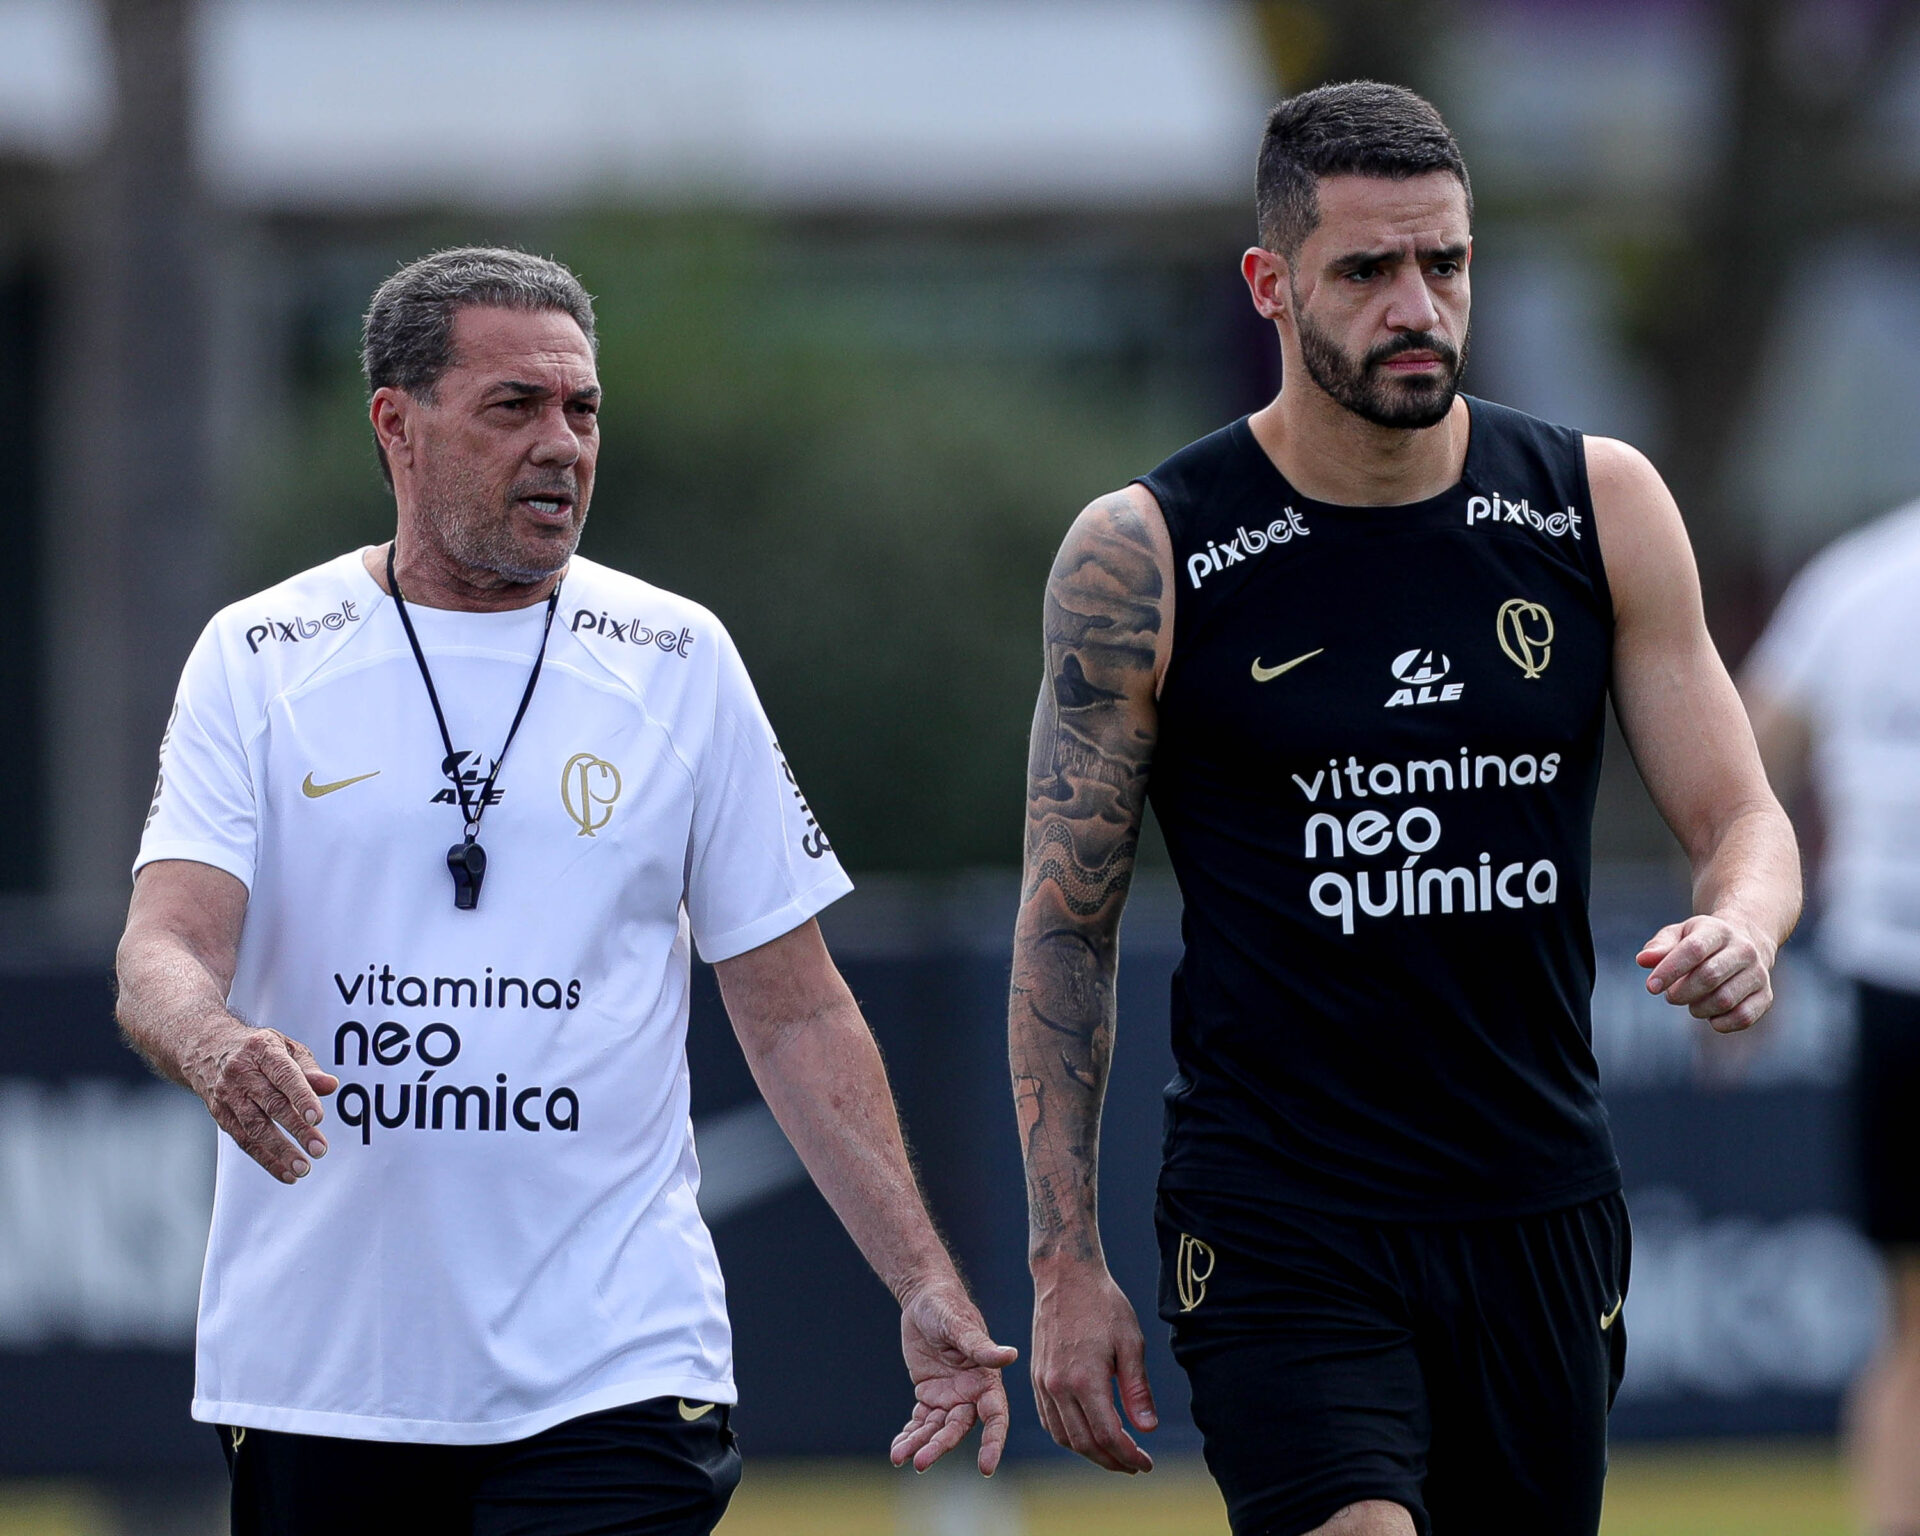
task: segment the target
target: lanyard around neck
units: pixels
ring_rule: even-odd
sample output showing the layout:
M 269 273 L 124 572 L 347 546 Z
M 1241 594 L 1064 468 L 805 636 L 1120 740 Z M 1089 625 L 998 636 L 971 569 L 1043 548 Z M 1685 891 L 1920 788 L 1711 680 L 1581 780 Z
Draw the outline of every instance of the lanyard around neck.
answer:
M 464 823 L 466 846 L 473 849 L 483 814 L 490 799 L 502 765 L 530 705 L 541 672 L 561 589 L 557 582 L 548 601 L 540 645 L 522 695 L 503 744 L 486 779 L 472 799 L 460 772 L 459 762 L 432 676 L 397 580 L 395 552 L 397 541 L 389 546 L 386 563 L 388 585 L 432 707 L 446 754 L 441 770 L 454 786 Z M 470 907 L 473 903 L 460 900 L 460 882 L 456 871 L 456 904 Z M 478 881 L 476 877 L 472 894 L 477 901 Z

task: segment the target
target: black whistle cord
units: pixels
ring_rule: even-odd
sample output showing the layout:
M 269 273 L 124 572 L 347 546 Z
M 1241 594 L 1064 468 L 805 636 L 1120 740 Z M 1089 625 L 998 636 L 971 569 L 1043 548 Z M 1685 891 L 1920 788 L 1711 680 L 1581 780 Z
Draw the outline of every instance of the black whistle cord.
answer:
M 386 561 L 388 585 L 433 709 L 446 754 L 441 769 L 454 786 L 464 824 L 464 843 L 449 850 L 448 861 L 454 877 L 456 907 L 469 911 L 476 906 L 486 858 L 476 841 L 481 820 L 506 756 L 526 714 L 540 676 L 560 594 L 560 583 L 556 583 L 548 602 L 541 642 L 519 704 L 501 749 L 484 784 L 470 802 L 466 785 L 461 777 L 445 716 L 426 660 L 397 580 L 396 565 L 397 539 L 389 545 Z

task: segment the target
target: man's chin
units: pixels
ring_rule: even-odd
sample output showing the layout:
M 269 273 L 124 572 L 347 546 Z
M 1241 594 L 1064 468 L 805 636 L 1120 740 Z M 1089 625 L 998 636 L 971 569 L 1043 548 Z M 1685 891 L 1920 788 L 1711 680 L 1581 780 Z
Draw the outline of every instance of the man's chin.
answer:
M 1450 380 L 1428 384 L 1402 381 L 1368 402 L 1370 408 L 1357 412 L 1374 425 L 1405 430 L 1422 430 L 1437 425 L 1447 417 L 1457 396 L 1457 384 Z

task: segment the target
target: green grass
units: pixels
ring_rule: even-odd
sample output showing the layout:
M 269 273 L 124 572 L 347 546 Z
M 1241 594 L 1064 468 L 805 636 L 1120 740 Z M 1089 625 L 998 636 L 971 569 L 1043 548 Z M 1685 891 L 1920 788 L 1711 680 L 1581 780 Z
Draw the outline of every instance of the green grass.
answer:
M 946 1466 L 923 1478 L 893 1471 L 879 1458 L 854 1462 L 753 1461 L 719 1536 L 902 1536 L 903 1532 L 969 1531 L 979 1536 L 1227 1536 L 1220 1499 L 1197 1461 L 1169 1459 L 1146 1478 L 1121 1478 L 1064 1458 L 1012 1467 L 984 1488 L 963 1465 Z M 1816 1442 L 1749 1443 L 1615 1451 L 1602 1536 L 1853 1536 L 1842 1470 L 1833 1446 Z M 79 1483 L 0 1482 L 0 1536 L 134 1536 L 113 1518 L 109 1501 Z M 216 1503 L 201 1499 L 210 1519 L 204 1536 L 220 1536 Z

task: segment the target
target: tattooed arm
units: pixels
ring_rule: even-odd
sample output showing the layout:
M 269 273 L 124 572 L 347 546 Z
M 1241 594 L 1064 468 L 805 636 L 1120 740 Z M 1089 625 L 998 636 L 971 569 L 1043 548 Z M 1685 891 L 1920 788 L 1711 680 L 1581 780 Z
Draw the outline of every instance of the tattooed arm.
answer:
M 1097 1223 L 1098 1132 L 1112 1046 L 1120 916 L 1132 874 L 1156 729 L 1156 695 L 1171 643 L 1172 554 L 1160 510 L 1143 487 L 1134 486 L 1095 502 L 1077 518 L 1052 569 L 1044 606 L 1045 672 L 1031 733 L 1023 896 L 1015 936 L 1009 1027 L 1010 1062 L 1028 1188 L 1030 1265 L 1035 1283 L 1032 1373 L 1038 1413 L 1055 1440 L 1113 1471 L 1138 1472 L 1153 1466 L 1114 1411 L 1114 1380 L 1133 1426 L 1148 1431 L 1157 1423 L 1144 1367 L 1144 1344 L 1135 1314 L 1106 1269 Z

